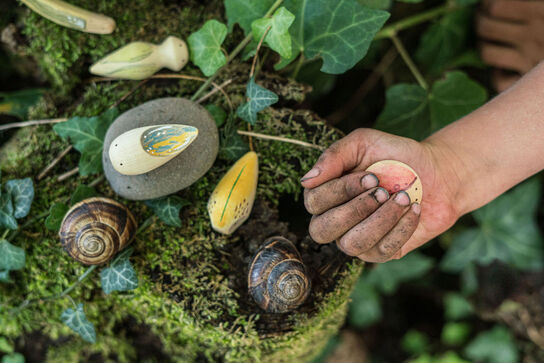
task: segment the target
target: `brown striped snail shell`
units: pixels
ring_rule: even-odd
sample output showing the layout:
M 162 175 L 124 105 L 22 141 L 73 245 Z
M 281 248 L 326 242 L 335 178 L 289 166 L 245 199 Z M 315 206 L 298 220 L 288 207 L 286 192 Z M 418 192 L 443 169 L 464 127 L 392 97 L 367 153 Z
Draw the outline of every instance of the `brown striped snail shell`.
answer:
M 108 261 L 131 242 L 135 234 L 137 224 L 133 215 L 125 206 L 109 198 L 93 197 L 82 201 L 74 205 L 67 213 L 62 222 L 59 234 L 62 245 L 71 257 L 87 265 L 95 265 L 102 264 Z
M 273 313 L 284 313 L 295 309 L 305 301 L 309 294 L 311 282 L 306 268 L 298 251 L 292 242 L 282 237 L 276 236 L 265 241 L 254 257 L 250 265 L 248 277 L 249 293 L 263 310 Z

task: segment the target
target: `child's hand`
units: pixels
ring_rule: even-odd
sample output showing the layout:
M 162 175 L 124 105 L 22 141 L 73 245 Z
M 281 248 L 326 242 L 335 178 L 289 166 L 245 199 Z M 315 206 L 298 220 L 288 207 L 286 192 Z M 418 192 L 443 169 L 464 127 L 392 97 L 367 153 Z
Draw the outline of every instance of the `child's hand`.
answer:
M 455 170 L 448 166 L 447 153 L 441 152 L 440 146 L 423 143 L 370 129 L 358 129 L 334 144 L 324 152 L 312 169 L 300 180 L 305 189 L 304 197 L 307 210 L 313 215 L 309 228 L 310 235 L 317 243 L 328 243 L 336 240 L 339 248 L 347 254 L 371 262 L 384 262 L 391 259 L 400 258 L 449 228 L 457 219 L 459 215 L 454 203 L 459 184 Z M 398 160 L 411 166 L 420 176 L 423 186 L 423 197 L 421 205 L 410 201 L 408 194 L 401 192 L 389 196 L 385 189 L 377 188 L 377 178 L 364 170 L 377 161 L 387 159 Z

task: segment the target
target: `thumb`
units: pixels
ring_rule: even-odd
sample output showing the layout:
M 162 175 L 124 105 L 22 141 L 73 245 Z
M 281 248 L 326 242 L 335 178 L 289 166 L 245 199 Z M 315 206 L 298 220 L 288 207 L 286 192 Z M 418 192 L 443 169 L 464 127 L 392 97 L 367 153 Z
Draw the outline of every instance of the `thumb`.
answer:
M 346 171 L 350 171 L 360 164 L 363 158 L 365 150 L 365 142 L 364 129 L 358 129 L 331 145 L 320 157 L 312 169 L 305 174 L 301 179 L 301 183 L 304 188 L 314 188 L 328 181 L 342 176 Z

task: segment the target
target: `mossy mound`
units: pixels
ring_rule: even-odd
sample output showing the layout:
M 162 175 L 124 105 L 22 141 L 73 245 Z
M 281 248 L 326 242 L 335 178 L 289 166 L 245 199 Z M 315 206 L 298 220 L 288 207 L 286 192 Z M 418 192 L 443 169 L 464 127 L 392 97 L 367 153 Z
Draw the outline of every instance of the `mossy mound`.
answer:
M 291 361 L 310 358 L 317 353 L 343 322 L 351 289 L 362 267 L 359 263 L 346 261 L 334 246 L 318 246 L 306 236 L 307 215 L 303 212 L 299 179 L 302 173 L 310 168 L 320 154 L 318 150 L 291 144 L 253 138 L 252 143 L 259 156 L 260 172 L 256 204 L 250 219 L 234 235 L 227 237 L 212 232 L 206 210 L 207 200 L 213 188 L 232 161 L 220 158 L 205 176 L 178 195 L 192 203 L 182 209 L 182 228 L 169 227 L 156 219 L 133 241 L 134 253 L 131 259 L 139 279 L 139 287 L 132 292 L 103 294 L 97 272 L 69 295 L 76 301 L 84 303 L 87 317 L 97 328 L 97 344 L 91 345 L 74 336 L 60 320 L 61 312 L 71 305 L 67 298 L 33 305 L 15 314 L 11 311 L 23 301 L 57 294 L 76 280 L 86 268 L 71 259 L 62 249 L 55 233 L 45 229 L 42 217 L 26 226 L 12 242 L 25 249 L 27 256 L 26 269 L 13 273 L 14 285 L 0 284 L 0 335 L 25 345 L 22 338 L 33 332 L 39 332 L 47 342 L 46 357 L 49 361 L 84 361 L 90 359 L 124 361 L 157 357 L 147 355 L 135 331 L 143 330 L 155 346 L 162 360 L 185 361 L 216 360 L 233 361 Z M 37 52 L 41 44 L 66 37 L 66 46 L 57 49 L 63 61 L 56 69 L 47 71 L 51 81 L 65 91 L 69 89 L 78 91 L 61 93 L 55 88 L 32 112 L 31 118 L 98 115 L 130 92 L 129 97 L 118 105 L 121 112 L 158 97 L 189 97 L 200 84 L 185 80 L 152 80 L 134 91 L 136 83 L 127 81 L 95 83 L 81 81 L 85 76 L 85 59 L 98 58 L 114 48 L 136 38 L 157 41 L 171 33 L 185 35 L 197 29 L 204 18 L 220 17 L 216 10 L 192 1 L 184 2 L 184 9 L 167 2 L 130 1 L 130 14 L 147 5 L 147 13 L 130 20 L 117 18 L 119 35 L 103 39 L 109 45 L 97 49 L 92 36 L 52 25 L 30 13 L 24 19 L 31 50 Z M 263 314 L 247 295 L 246 277 L 248 261 L 265 237 L 280 233 L 295 241 L 311 271 L 314 288 L 309 300 L 295 312 L 281 315 Z M 261 72 L 257 81 L 280 95 L 280 104 L 260 114 L 254 131 L 328 146 L 342 135 L 327 126 L 310 112 L 287 108 L 303 98 L 305 87 L 290 81 Z M 46 125 L 19 130 L 0 152 L 2 163 L 2 180 L 36 175 L 68 145 Z M 45 179 L 35 181 L 36 196 L 28 220 L 46 213 L 53 203 L 68 198 L 79 184 L 87 184 L 98 176 L 81 177 L 75 176 L 63 182 L 56 181 L 58 174 L 76 167 L 80 155 L 73 150 Z M 217 82 L 233 79 L 226 91 L 235 107 L 243 101 L 249 68 L 244 64 L 232 64 Z M 140 223 L 154 215 L 143 203 L 120 200 L 130 208 Z M 112 10 L 129 6 L 127 1 L 101 1 L 95 9 L 107 14 L 117 14 Z M 98 194 L 118 199 L 103 179 L 96 187 Z M 224 96 L 218 93 L 205 102 L 229 108 Z M 55 59 L 40 59 L 43 66 L 55 66 Z M 195 9 L 187 23 L 183 12 L 191 7 Z M 146 38 L 146 31 L 155 32 L 159 26 L 162 32 Z M 236 120 L 235 128 L 247 128 L 246 124 Z M 69 53 L 77 50 L 81 56 L 69 58 Z M 124 29 L 131 29 L 135 32 L 122 37 Z

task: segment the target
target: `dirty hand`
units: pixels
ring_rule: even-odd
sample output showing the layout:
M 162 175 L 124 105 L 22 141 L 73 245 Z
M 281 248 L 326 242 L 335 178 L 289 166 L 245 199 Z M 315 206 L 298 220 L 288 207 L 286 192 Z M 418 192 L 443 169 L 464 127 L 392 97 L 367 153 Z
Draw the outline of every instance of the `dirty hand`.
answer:
M 300 181 L 305 189 L 304 198 L 306 209 L 313 215 L 309 228 L 310 235 L 317 243 L 328 243 L 336 240 L 338 247 L 347 254 L 369 262 L 384 262 L 388 260 L 400 258 L 451 227 L 459 216 L 454 204 L 455 192 L 458 187 L 455 174 L 440 165 L 449 165 L 446 159 L 449 155 L 438 146 L 393 135 L 370 129 L 358 129 L 334 144 L 323 153 L 315 165 Z M 390 196 L 385 189 L 377 187 L 378 181 L 375 175 L 365 171 L 372 163 L 388 159 L 402 161 L 410 166 L 418 173 L 423 185 L 423 197 L 421 205 L 411 202 L 407 193 L 401 191 Z

